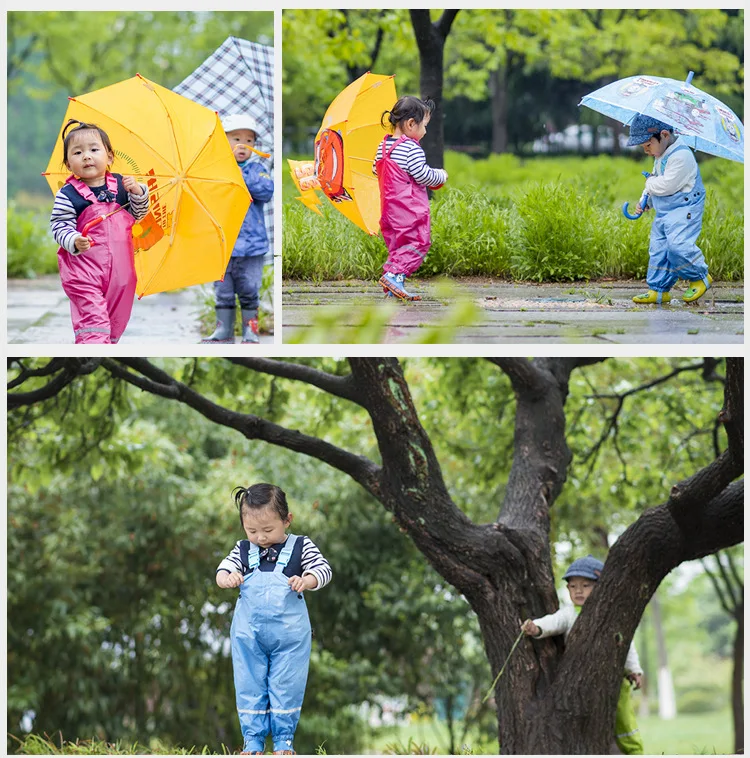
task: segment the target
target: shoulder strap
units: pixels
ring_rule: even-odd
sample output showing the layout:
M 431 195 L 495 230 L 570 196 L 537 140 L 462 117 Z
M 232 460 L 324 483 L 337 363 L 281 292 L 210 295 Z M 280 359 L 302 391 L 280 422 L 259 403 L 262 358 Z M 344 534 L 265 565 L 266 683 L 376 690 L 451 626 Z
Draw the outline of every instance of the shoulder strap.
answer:
M 242 540 L 240 543 L 240 558 L 243 570 L 249 572 L 259 567 L 260 560 L 258 546 L 252 543 L 248 540 Z
M 82 197 L 86 200 L 92 203 L 97 201 L 89 187 L 78 178 L 71 174 L 66 181 L 66 183 L 72 186 L 78 193 Z
M 386 154 L 386 147 L 387 143 L 384 144 L 384 156 L 389 158 L 394 149 L 400 144 L 410 138 L 405 136 L 407 135 L 403 135 L 395 140 Z M 387 135 L 385 139 L 387 141 Z
M 296 535 L 290 534 L 289 533 L 285 546 L 281 551 L 278 557 L 276 564 L 278 566 L 283 570 L 290 561 L 295 544 L 298 538 Z

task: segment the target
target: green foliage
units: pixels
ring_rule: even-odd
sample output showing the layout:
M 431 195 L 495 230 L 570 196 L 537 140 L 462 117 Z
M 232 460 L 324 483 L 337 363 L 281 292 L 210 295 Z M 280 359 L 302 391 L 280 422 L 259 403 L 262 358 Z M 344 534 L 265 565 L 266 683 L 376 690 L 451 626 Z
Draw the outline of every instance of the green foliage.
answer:
M 58 269 L 55 244 L 49 232 L 47 218 L 37 211 L 19 209 L 14 202 L 8 204 L 7 227 L 7 277 L 12 278 L 33 278 L 39 275 L 57 273 Z
M 210 55 L 230 35 L 273 45 L 273 12 L 204 11 L 12 11 L 7 14 L 8 36 L 8 193 L 11 198 L 18 190 L 44 192 L 46 183 L 39 175 L 46 167 L 68 103 L 67 97 L 82 94 L 133 76 L 138 72 L 168 88 L 174 87 Z
M 651 213 L 634 222 L 626 221 L 620 210 L 624 198 L 635 204 L 643 189 L 643 180 L 638 171 L 649 163 L 605 156 L 583 160 L 570 158 L 522 160 L 509 154 L 476 161 L 463 154 L 447 153 L 446 162 L 450 182 L 432 198 L 432 247 L 417 276 L 445 275 L 456 276 L 484 275 L 534 281 L 572 281 L 602 277 L 644 278 L 647 267 Z M 325 280 L 378 278 L 387 253 L 381 236 L 372 237 L 363 233 L 324 200 L 321 219 L 295 200 L 290 178 L 284 175 L 283 271 L 285 279 Z M 735 281 L 743 278 L 743 181 L 742 166 L 716 159 L 701 161 L 710 182 L 702 232 L 699 241 L 715 279 Z M 317 341 L 328 341 L 316 334 Z

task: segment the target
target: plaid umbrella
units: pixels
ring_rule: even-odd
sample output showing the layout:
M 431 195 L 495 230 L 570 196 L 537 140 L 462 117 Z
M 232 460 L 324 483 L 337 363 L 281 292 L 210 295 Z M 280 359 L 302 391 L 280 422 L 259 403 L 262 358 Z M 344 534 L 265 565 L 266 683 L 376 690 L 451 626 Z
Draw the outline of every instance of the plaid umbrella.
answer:
M 174 91 L 219 113 L 223 117 L 231 114 L 244 113 L 252 115 L 259 127 L 257 147 L 264 152 L 271 153 L 269 171 L 273 170 L 274 99 L 273 48 L 268 46 L 229 36 L 221 46 L 181 83 L 175 87 Z M 273 204 L 272 200 L 265 205 L 264 214 L 271 252 L 274 240 Z

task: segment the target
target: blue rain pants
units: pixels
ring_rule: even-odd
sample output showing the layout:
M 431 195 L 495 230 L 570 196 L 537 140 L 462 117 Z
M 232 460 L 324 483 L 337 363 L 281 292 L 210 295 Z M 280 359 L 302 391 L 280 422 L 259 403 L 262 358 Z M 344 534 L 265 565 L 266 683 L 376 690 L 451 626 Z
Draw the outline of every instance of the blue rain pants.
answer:
M 286 544 L 281 551 L 273 571 L 260 571 L 259 547 L 251 543 L 248 555 L 248 566 L 251 570 L 240 587 L 240 595 L 235 608 L 231 629 L 232 656 L 237 708 L 246 751 L 263 751 L 267 734 L 272 734 L 274 750 L 293 750 L 293 740 L 300 716 L 307 678 L 311 648 L 311 629 L 305 602 L 301 594 L 291 590 L 283 570 L 290 560 L 297 536 L 289 534 Z
M 708 269 L 703 254 L 695 243 L 701 231 L 705 199 L 705 190 L 699 168 L 695 184 L 689 192 L 665 196 L 649 196 L 655 212 L 655 217 L 651 228 L 647 282 L 649 289 L 659 292 L 668 292 L 679 278 L 692 281 L 704 280 L 707 286 Z M 690 150 L 688 146 L 682 145 L 675 148 L 672 154 L 680 150 Z

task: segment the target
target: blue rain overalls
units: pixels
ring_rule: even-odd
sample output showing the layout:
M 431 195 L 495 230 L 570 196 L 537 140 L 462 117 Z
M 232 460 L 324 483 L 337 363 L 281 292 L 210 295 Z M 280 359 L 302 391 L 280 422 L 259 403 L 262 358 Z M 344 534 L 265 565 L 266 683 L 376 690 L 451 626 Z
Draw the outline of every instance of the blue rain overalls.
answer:
M 307 678 L 311 648 L 311 630 L 306 604 L 301 593 L 292 591 L 283 570 L 291 558 L 296 542 L 303 539 L 290 533 L 272 571 L 261 571 L 259 547 L 245 540 L 240 547 L 247 550 L 247 566 L 250 571 L 240 588 L 240 595 L 236 605 L 231 627 L 232 655 L 237 706 L 245 751 L 263 751 L 267 734 L 272 734 L 274 750 L 292 750 L 294 736 L 300 716 Z
M 695 242 L 701 231 L 705 199 L 705 189 L 699 167 L 694 187 L 687 193 L 682 192 L 667 196 L 650 195 L 650 202 L 656 214 L 651 229 L 647 282 L 649 289 L 659 292 L 668 292 L 679 279 L 694 281 L 703 280 L 708 287 L 708 269 L 703 254 Z M 670 154 L 691 149 L 685 145 L 678 145 Z M 669 155 L 661 159 L 661 174 L 663 174 Z

